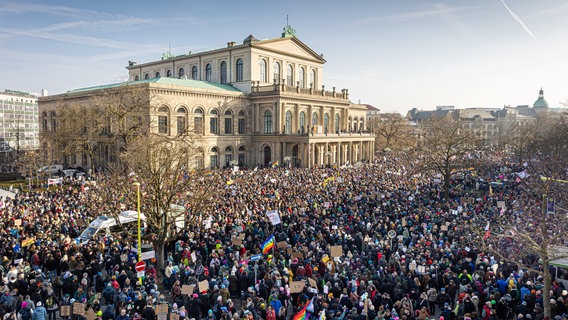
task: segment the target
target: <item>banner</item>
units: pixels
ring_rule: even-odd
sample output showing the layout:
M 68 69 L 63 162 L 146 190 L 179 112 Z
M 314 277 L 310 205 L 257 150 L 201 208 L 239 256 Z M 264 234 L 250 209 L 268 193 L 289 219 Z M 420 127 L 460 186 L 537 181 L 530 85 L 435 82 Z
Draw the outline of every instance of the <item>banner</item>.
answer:
M 51 185 L 58 185 L 63 183 L 63 178 L 61 177 L 59 178 L 54 178 L 54 179 L 52 178 L 48 179 L 48 186 Z
M 278 210 L 274 210 L 270 211 L 267 211 L 266 213 L 272 224 L 272 225 L 276 225 L 281 223 L 281 221 L 279 215 Z

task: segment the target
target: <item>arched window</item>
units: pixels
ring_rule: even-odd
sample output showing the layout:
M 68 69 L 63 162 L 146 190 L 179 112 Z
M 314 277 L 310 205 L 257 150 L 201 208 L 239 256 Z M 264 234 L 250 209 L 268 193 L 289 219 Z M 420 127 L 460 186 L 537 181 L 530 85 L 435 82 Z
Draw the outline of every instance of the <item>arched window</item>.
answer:
M 172 74 L 171 70 L 167 70 L 166 75 L 166 77 L 171 77 L 172 75 Z
M 246 123 L 245 112 L 241 110 L 238 114 L 238 133 L 241 134 L 245 134 L 246 132 Z
M 56 112 L 55 111 L 51 111 L 50 113 L 51 121 L 51 131 L 56 133 L 57 129 Z
M 239 154 L 238 155 L 238 164 L 239 166 L 243 166 L 245 163 L 246 156 L 245 154 L 246 150 L 244 146 L 240 146 L 238 150 Z
M 134 77 L 134 81 L 139 81 L 139 75 L 137 75 Z
M 230 110 L 226 110 L 225 115 L 224 123 L 225 127 L 224 132 L 226 134 L 232 134 L 233 132 L 233 120 L 232 113 Z
M 146 79 L 150 79 L 148 78 L 150 77 L 148 73 L 145 73 L 144 77 L 145 81 Z
M 179 68 L 178 75 L 179 78 L 181 78 L 185 76 L 185 72 L 184 68 Z
M 357 132 L 358 128 L 358 119 L 359 118 L 355 117 L 353 123 L 353 132 Z
M 236 82 L 244 81 L 243 80 L 243 61 L 240 57 L 236 62 Z
M 330 114 L 326 113 L 324 115 L 324 133 L 328 133 L 329 125 L 329 115 Z
M 168 113 L 169 111 L 167 107 L 160 107 L 158 110 L 158 132 L 163 134 L 167 134 L 168 132 Z
M 211 82 L 212 80 L 212 69 L 211 64 L 207 64 L 206 67 L 206 81 Z
M 259 81 L 262 82 L 267 82 L 267 72 L 266 67 L 267 69 L 266 62 L 264 59 L 260 59 L 259 62 Z
M 305 88 L 305 69 L 302 67 L 300 67 L 299 72 L 299 77 L 298 82 L 299 80 L 299 85 L 301 88 Z
M 48 125 L 47 112 L 43 112 L 42 115 L 41 119 L 42 123 L 42 130 L 43 132 L 47 132 L 48 128 L 47 130 Z
M 288 64 L 287 67 L 287 85 L 290 86 L 294 86 L 293 68 L 294 67 L 290 64 Z
M 280 64 L 278 62 L 274 62 L 273 69 L 274 69 L 273 71 L 274 79 L 275 83 L 279 83 L 280 81 Z
M 312 126 L 314 126 L 318 124 L 318 117 L 316 112 L 313 112 L 312 117 Z
M 351 132 L 352 130 L 352 120 L 351 116 L 349 116 L 348 121 L 348 132 Z
M 187 118 L 186 116 L 187 112 L 185 108 L 181 107 L 177 109 L 177 135 L 181 135 L 186 133 L 187 122 Z
M 270 110 L 268 110 L 264 112 L 264 133 L 267 134 L 271 134 L 272 132 L 272 114 Z
M 156 72 L 155 74 L 155 78 L 160 78 L 161 74 L 160 76 L 160 72 Z
M 231 161 L 233 160 L 233 151 L 232 147 L 229 146 L 225 148 L 225 166 L 229 166 Z
M 201 108 L 197 108 L 194 112 L 195 116 L 194 117 L 194 132 L 197 134 L 201 134 L 204 132 L 203 127 L 203 111 Z
M 316 70 L 314 69 L 312 69 L 310 73 L 310 84 L 309 82 L 310 87 L 315 89 L 316 85 Z
M 213 134 L 218 134 L 218 114 L 217 110 L 211 110 L 210 115 L 211 115 L 210 122 L 210 133 Z
M 340 123 L 340 119 L 339 114 L 335 114 L 335 118 L 334 123 L 335 127 L 334 128 L 335 133 L 339 133 Z
M 222 61 L 220 65 L 220 83 L 224 84 L 227 83 L 227 66 L 225 61 Z
M 306 129 L 305 126 L 305 113 L 306 112 L 302 111 L 299 116 L 299 121 L 300 133 L 304 134 Z
M 285 133 L 288 134 L 292 133 L 292 113 L 291 111 L 287 111 L 285 115 Z
M 218 151 L 217 147 L 213 147 L 211 150 L 210 160 L 210 164 L 211 168 L 217 168 L 218 166 Z
M 192 69 L 192 79 L 194 80 L 198 80 L 198 70 L 197 66 L 193 66 Z

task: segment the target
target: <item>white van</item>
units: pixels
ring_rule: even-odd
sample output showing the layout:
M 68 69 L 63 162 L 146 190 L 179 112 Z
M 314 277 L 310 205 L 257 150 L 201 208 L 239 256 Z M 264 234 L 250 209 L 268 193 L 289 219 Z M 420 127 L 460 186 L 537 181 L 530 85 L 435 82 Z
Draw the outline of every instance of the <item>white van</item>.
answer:
M 77 241 L 81 243 L 85 243 L 101 234 L 107 236 L 125 230 L 127 230 L 135 234 L 137 233 L 138 212 L 133 210 L 128 210 L 120 213 L 117 218 L 104 216 L 101 216 L 92 221 L 86 229 L 82 232 Z M 144 214 L 140 212 L 140 219 L 142 224 L 144 224 L 145 218 Z M 144 225 L 140 226 L 144 228 Z
M 39 169 L 38 168 L 38 173 L 42 174 L 51 175 L 56 174 L 62 172 L 63 168 L 63 166 L 61 165 L 48 165 L 50 166 L 45 166 Z

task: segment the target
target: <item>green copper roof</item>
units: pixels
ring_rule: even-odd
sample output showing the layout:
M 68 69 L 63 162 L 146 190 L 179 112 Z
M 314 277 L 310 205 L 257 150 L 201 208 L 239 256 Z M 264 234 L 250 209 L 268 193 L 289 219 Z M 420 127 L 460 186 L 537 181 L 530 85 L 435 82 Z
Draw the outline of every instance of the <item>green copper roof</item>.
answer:
M 204 89 L 209 90 L 218 90 L 234 92 L 242 92 L 230 84 L 222 84 L 210 82 L 194 80 L 190 79 L 181 79 L 165 77 L 160 77 L 158 78 L 154 78 L 136 81 L 123 82 L 77 89 L 69 91 L 70 93 L 87 91 L 108 89 L 126 85 L 133 85 L 147 83 L 152 83 L 170 85 L 192 88 Z
M 549 107 L 548 102 L 544 99 L 544 95 L 542 87 L 540 91 L 539 90 L 539 95 L 538 99 L 534 102 L 533 107 L 534 108 L 547 108 Z

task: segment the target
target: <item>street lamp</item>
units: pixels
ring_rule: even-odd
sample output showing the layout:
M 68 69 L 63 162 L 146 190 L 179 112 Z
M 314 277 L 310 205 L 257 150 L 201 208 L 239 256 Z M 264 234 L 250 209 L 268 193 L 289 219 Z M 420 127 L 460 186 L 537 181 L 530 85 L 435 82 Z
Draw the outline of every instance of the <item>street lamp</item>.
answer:
M 138 262 L 142 261 L 141 252 L 142 254 L 141 239 L 141 229 L 140 208 L 140 184 L 138 181 L 134 181 L 131 185 L 136 186 L 137 190 L 137 220 L 138 226 L 137 230 L 138 242 Z M 139 277 L 140 285 L 144 284 L 142 282 L 142 277 Z

